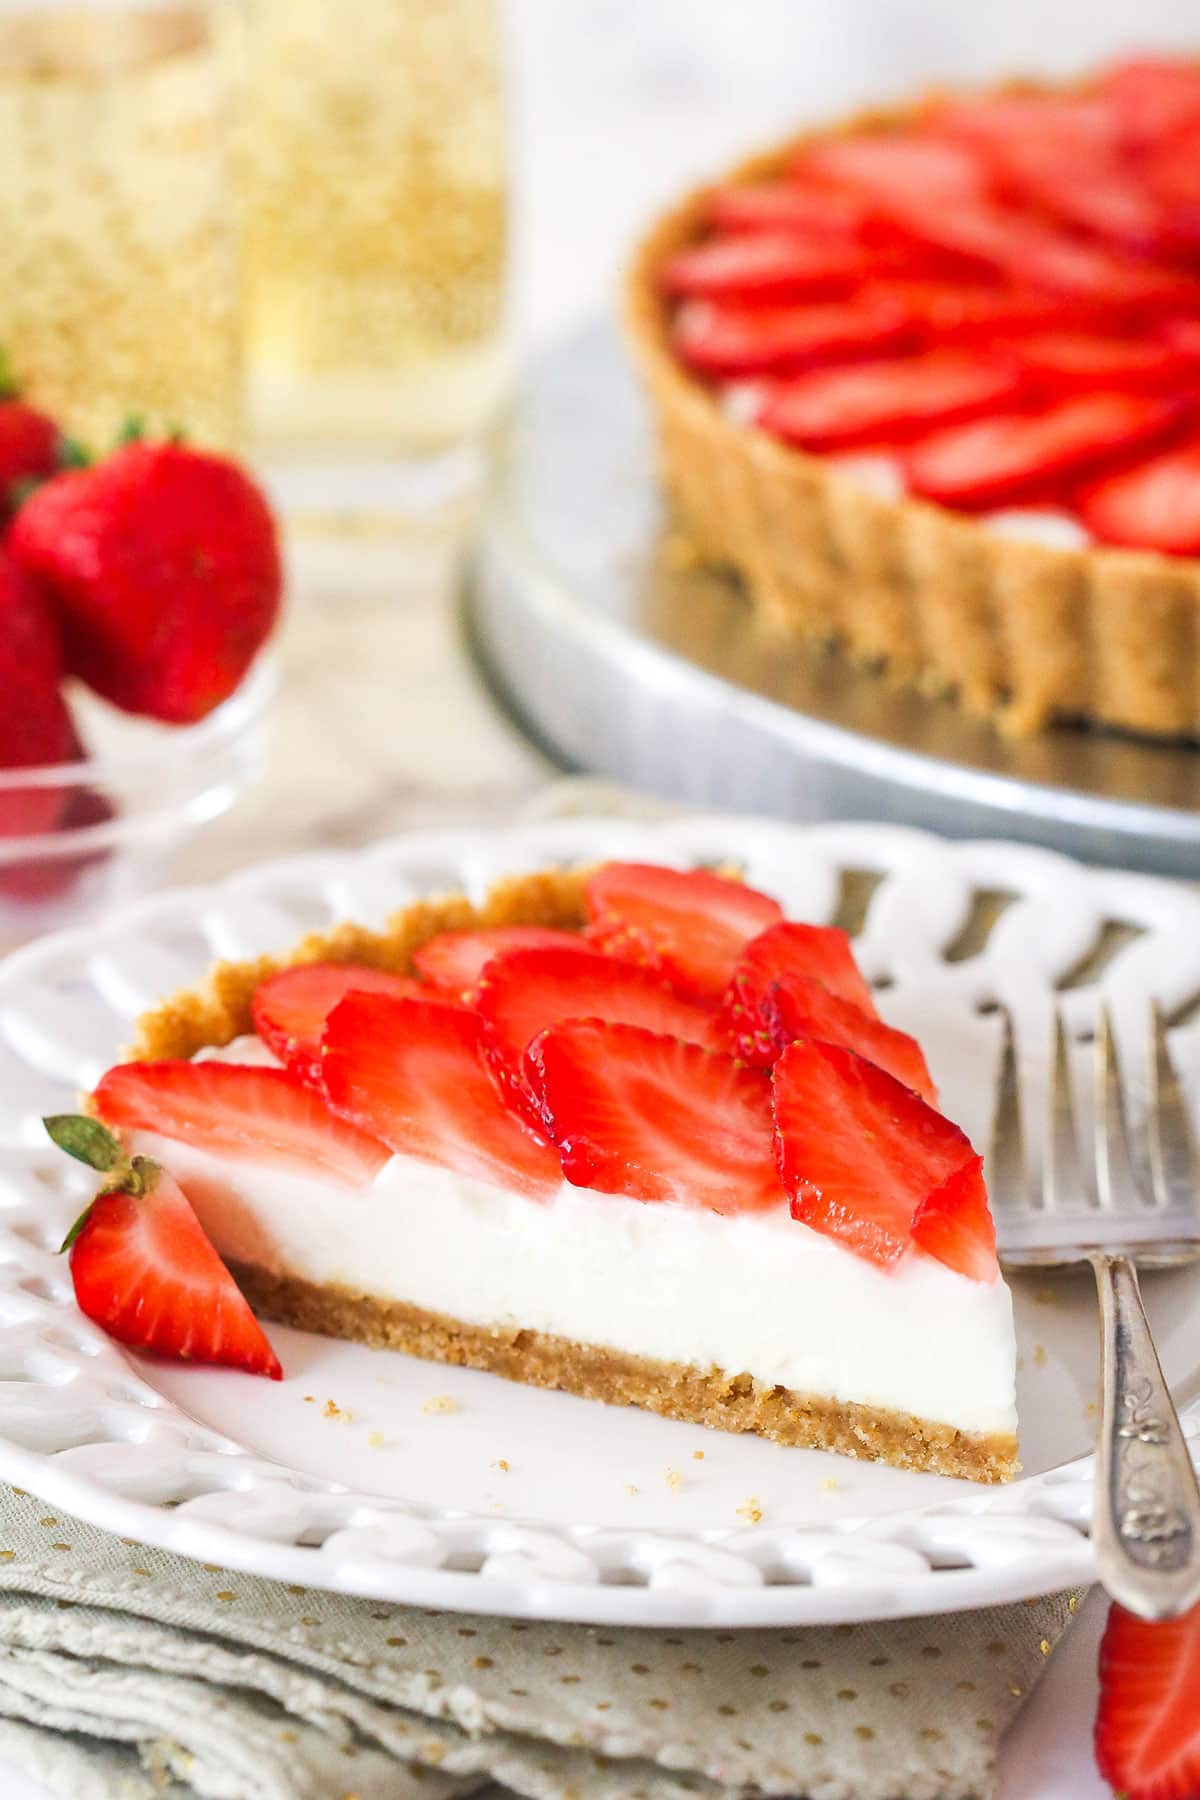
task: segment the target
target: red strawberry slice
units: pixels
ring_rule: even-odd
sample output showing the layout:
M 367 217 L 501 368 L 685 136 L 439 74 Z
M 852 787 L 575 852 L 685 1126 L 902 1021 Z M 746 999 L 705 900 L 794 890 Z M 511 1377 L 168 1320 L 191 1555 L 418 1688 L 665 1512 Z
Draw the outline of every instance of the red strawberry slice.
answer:
M 784 372 L 816 364 L 885 354 L 903 344 L 910 332 L 901 308 L 883 294 L 878 298 L 787 307 L 752 306 L 696 301 L 685 304 L 676 315 L 673 327 L 675 345 L 683 360 L 703 374 L 722 378 Z
M 720 1213 L 739 1213 L 778 1204 L 782 1197 L 772 1151 L 770 1088 L 766 1077 L 702 1047 L 627 1024 L 576 1021 L 552 1027 L 534 1040 L 529 1052 L 529 1068 L 547 1124 L 559 1148 L 564 1171 L 574 1184 L 642 1200 L 701 1205 Z
M 1106 391 L 1160 391 L 1179 386 L 1188 376 L 1188 361 L 1165 340 L 1095 335 L 1080 331 L 1061 331 L 1014 339 L 1007 348 L 1028 374 L 1058 393 Z
M 905 1085 L 850 1050 L 810 1039 L 791 1044 L 774 1066 L 773 1085 L 779 1167 L 794 1217 L 818 1231 L 834 1237 L 867 1259 L 885 1267 L 895 1264 L 913 1244 L 913 1221 L 923 1203 L 968 1162 L 977 1160 L 967 1137 Z M 976 1242 L 971 1262 L 981 1266 L 987 1255 L 988 1236 Z M 954 1254 L 963 1262 L 963 1245 L 956 1244 Z M 947 1235 L 934 1233 L 938 1249 Z
M 931 120 L 936 129 L 992 155 L 1012 145 L 1051 145 L 1057 154 L 1096 155 L 1110 151 L 1118 141 L 1118 114 L 1112 100 L 1104 95 L 1048 93 L 1000 93 L 950 101 L 938 107 Z
M 480 983 L 477 1008 L 490 1030 L 490 1045 L 505 1078 L 523 1088 L 523 1054 L 533 1038 L 548 1027 L 570 1019 L 595 1019 L 610 1023 L 624 1023 L 707 1046 L 714 1043 L 717 1021 L 711 1009 L 680 994 L 657 974 L 582 946 L 576 948 L 517 950 L 492 960 Z
M 1138 174 L 1115 154 L 1080 158 L 1052 141 L 1008 145 L 1003 161 L 1010 184 L 1020 198 L 1047 213 L 1071 229 L 1093 236 L 1120 250 L 1148 256 L 1168 255 L 1178 246 L 1163 208 Z
M 1191 61 L 1143 58 L 1126 61 L 1106 71 L 1098 86 L 1113 106 L 1120 135 L 1134 149 L 1157 142 L 1200 119 L 1200 69 Z
M 243 1295 L 210 1243 L 182 1189 L 169 1174 L 148 1159 L 135 1158 L 129 1177 L 137 1191 L 104 1189 L 91 1204 L 70 1248 L 70 1268 L 79 1309 L 113 1338 L 140 1351 L 196 1363 L 228 1366 L 280 1380 L 284 1371 Z
M 562 1182 L 558 1156 L 507 1107 L 483 1062 L 485 1025 L 475 1013 L 427 1001 L 391 998 L 381 994 L 351 993 L 335 1008 L 326 1025 L 323 1058 L 325 1088 L 331 1105 L 341 1118 L 382 1139 L 391 1149 L 536 1198 L 549 1195 Z
M 1114 1603 L 1110 1610 L 1099 1655 L 1100 1696 L 1095 1732 L 1096 1761 L 1102 1778 L 1128 1800 L 1193 1800 L 1200 1791 L 1200 1605 L 1175 1620 L 1147 1623 Z
M 1100 541 L 1137 547 L 1172 555 L 1200 556 L 1200 439 L 1193 438 L 1141 463 L 1089 485 L 1076 496 L 1076 509 L 1082 522 Z
M 1167 401 L 1146 395 L 1100 393 L 1067 399 L 1041 412 L 999 416 L 943 429 L 911 446 L 902 457 L 906 481 L 913 492 L 955 508 L 984 508 L 1055 496 L 1065 483 L 1107 463 L 1129 458 L 1166 431 L 1178 418 L 1178 410 Z
M 1177 358 L 1193 373 L 1200 365 L 1200 317 L 1181 317 L 1162 320 L 1156 330 L 1156 337 L 1168 345 Z
M 427 941 L 415 954 L 413 960 L 423 979 L 446 994 L 471 1003 L 485 968 L 494 957 L 512 950 L 528 948 L 576 948 L 587 945 L 581 933 L 538 926 L 507 926 L 464 932 L 442 933 Z
M 717 232 L 796 233 L 805 237 L 828 238 L 860 242 L 868 239 L 877 217 L 872 206 L 859 195 L 820 184 L 791 179 L 720 188 L 712 197 L 709 219 Z
M 682 871 L 650 864 L 608 863 L 595 872 L 587 882 L 588 936 L 610 953 L 659 971 L 687 994 L 702 998 L 719 998 L 747 942 L 783 916 L 778 902 L 746 885 L 702 870 Z
M 799 1038 L 812 1038 L 848 1048 L 913 1089 L 932 1106 L 937 1105 L 937 1093 L 922 1052 L 916 1040 L 838 996 L 813 977 L 790 974 L 770 983 L 762 1000 L 759 1013 L 776 1052 L 770 1058 L 772 1064 L 787 1046 Z
M 830 993 L 875 1021 L 878 1017 L 872 993 L 858 968 L 848 935 L 837 928 L 794 922 L 775 923 L 747 945 L 736 966 L 722 1000 L 722 1022 L 730 1041 L 738 1046 L 737 1053 L 750 1062 L 772 1061 L 775 1044 L 772 1021 L 764 1015 L 764 1002 L 771 986 L 792 976 L 816 980 Z
M 106 1072 L 92 1097 L 97 1115 L 111 1126 L 154 1133 L 232 1158 L 278 1166 L 298 1174 L 327 1176 L 356 1189 L 367 1185 L 389 1157 L 383 1143 L 333 1116 L 319 1095 L 288 1071 L 213 1061 L 166 1061 L 120 1064 Z
M 1078 324 L 1082 309 L 1076 303 L 1040 290 L 1004 285 L 996 281 L 958 282 L 897 279 L 869 282 L 855 299 L 854 305 L 890 307 L 916 341 L 941 345 L 976 342 L 999 337 Z
M 970 147 L 941 138 L 913 133 L 882 132 L 833 138 L 806 148 L 796 163 L 796 174 L 831 180 L 888 207 L 897 202 L 924 207 L 939 207 L 949 201 L 973 201 L 986 196 L 990 178 L 982 160 Z
M 663 266 L 662 279 L 665 292 L 674 296 L 755 301 L 782 301 L 835 296 L 847 293 L 870 272 L 870 257 L 860 246 L 832 241 L 810 241 L 778 232 L 715 238 L 674 254 Z
M 932 350 L 918 356 L 810 372 L 781 385 L 767 397 L 756 422 L 766 431 L 816 452 L 861 445 L 898 442 L 928 430 L 931 425 L 977 417 L 1010 405 L 1021 392 L 1023 376 L 1013 364 L 966 350 Z
M 348 992 L 386 993 L 395 998 L 431 999 L 430 987 L 420 981 L 369 966 L 331 963 L 313 963 L 284 969 L 261 983 L 253 995 L 252 1012 L 256 1033 L 279 1059 L 302 1079 L 319 1088 L 322 1082 L 321 1046 L 326 1017 Z M 444 1004 L 455 1006 L 456 1002 L 445 997 Z
M 912 1220 L 912 1240 L 924 1253 L 970 1279 L 989 1283 L 1000 1273 L 995 1244 L 995 1229 L 987 1198 L 982 1157 L 977 1156 L 962 1165 L 918 1205 Z

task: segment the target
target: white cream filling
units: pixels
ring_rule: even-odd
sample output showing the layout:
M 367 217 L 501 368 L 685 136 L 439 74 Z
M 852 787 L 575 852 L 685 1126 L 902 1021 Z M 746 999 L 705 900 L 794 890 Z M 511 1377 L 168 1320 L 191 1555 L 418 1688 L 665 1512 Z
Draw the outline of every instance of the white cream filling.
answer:
M 993 533 L 1011 540 L 1054 549 L 1072 550 L 1085 548 L 1093 541 L 1091 535 L 1079 520 L 1067 514 L 1050 509 L 1029 507 L 1001 509 L 981 515 L 980 520 Z
M 176 1172 L 219 1252 L 229 1260 L 431 1310 L 473 1325 L 521 1327 L 656 1360 L 722 1370 L 805 1393 L 894 1410 L 979 1433 L 1016 1431 L 1011 1297 L 1001 1280 L 982 1285 L 914 1253 L 889 1273 L 791 1218 L 785 1205 L 757 1215 L 722 1216 L 697 1206 L 647 1203 L 563 1184 L 550 1201 L 540 1202 L 405 1156 L 394 1156 L 362 1192 L 139 1133 L 136 1146 Z

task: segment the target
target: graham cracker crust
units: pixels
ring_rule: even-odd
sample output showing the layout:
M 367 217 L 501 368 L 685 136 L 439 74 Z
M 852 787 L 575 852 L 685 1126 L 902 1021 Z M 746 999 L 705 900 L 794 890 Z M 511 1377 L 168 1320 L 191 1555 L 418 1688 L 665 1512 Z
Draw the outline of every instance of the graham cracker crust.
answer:
M 1018 1471 L 1016 1438 L 1006 1434 L 969 1434 L 907 1414 L 754 1384 L 750 1376 L 645 1359 L 535 1331 L 471 1325 L 413 1306 L 269 1271 L 261 1267 L 235 1264 L 232 1272 L 256 1313 L 296 1328 L 394 1350 L 439 1363 L 469 1367 L 610 1404 L 632 1406 L 715 1430 L 753 1433 L 787 1446 L 821 1449 L 865 1460 L 988 1483 L 1007 1481 Z
M 1056 548 L 1006 539 L 973 518 L 912 497 L 892 502 L 864 491 L 818 458 L 726 417 L 716 396 L 677 359 L 670 338 L 671 309 L 661 293 L 659 273 L 666 256 L 702 235 L 715 184 L 706 184 L 661 217 L 637 249 L 624 292 L 627 331 L 655 421 L 661 479 L 699 556 L 736 573 L 753 604 L 786 641 L 839 644 L 857 660 L 883 666 L 896 683 L 948 695 L 1015 735 L 1031 734 L 1056 719 L 1087 720 L 1143 734 L 1177 738 L 1200 734 L 1200 560 L 1116 547 Z M 744 162 L 724 175 L 720 187 L 763 180 L 778 174 L 805 143 L 831 134 L 826 126 Z M 929 99 L 903 108 L 860 115 L 833 129 L 848 135 L 911 125 Z M 1007 84 L 1027 93 L 1037 84 Z

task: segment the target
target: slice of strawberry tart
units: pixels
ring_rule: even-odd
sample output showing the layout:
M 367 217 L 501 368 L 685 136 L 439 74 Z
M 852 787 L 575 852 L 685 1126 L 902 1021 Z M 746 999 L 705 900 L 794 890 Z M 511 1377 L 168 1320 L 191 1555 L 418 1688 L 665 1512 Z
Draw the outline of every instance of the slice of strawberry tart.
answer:
M 776 900 L 722 874 L 617 863 L 510 879 L 477 908 L 461 896 L 405 909 L 378 933 L 348 925 L 300 944 L 291 958 L 218 966 L 202 988 L 176 996 L 141 1022 L 133 1060 L 107 1071 L 91 1107 L 130 1152 L 169 1167 L 256 1310 L 287 1323 L 715 1427 L 978 1480 L 1005 1480 L 1016 1468 L 1013 1314 L 999 1270 L 979 1155 L 941 1112 L 919 1045 L 881 1020 L 843 932 L 786 920 Z

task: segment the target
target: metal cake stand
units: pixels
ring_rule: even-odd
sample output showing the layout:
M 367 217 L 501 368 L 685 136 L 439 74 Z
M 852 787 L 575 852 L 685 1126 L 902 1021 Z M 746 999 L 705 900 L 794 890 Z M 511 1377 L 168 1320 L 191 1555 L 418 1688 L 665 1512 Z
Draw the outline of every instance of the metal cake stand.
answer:
M 561 761 L 695 804 L 797 819 L 890 820 L 929 827 L 953 836 L 1004 836 L 1056 847 L 1089 860 L 1200 878 L 1200 749 L 1063 726 L 1030 740 L 1010 741 L 948 703 L 898 691 L 837 653 L 795 649 L 764 628 L 734 581 L 688 563 L 658 500 L 645 410 L 614 327 L 596 323 L 544 355 L 529 371 L 501 437 L 480 546 L 468 574 L 467 605 L 471 641 L 492 684 L 527 730 Z

